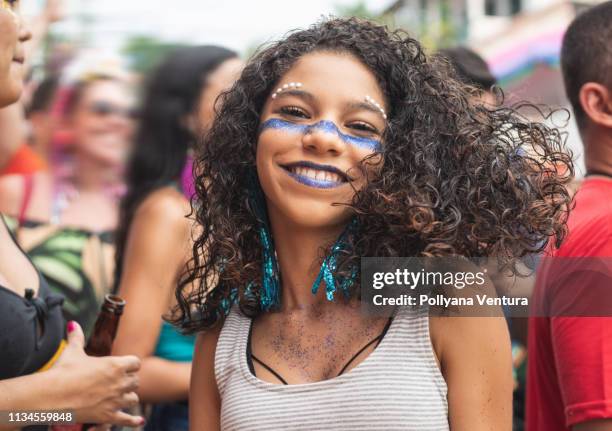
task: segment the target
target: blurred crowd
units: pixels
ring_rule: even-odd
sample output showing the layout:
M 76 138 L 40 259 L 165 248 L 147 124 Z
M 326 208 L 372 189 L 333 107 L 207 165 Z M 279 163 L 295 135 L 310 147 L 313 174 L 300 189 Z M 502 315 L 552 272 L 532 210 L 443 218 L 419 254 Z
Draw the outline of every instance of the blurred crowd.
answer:
M 51 25 L 62 18 L 58 1 L 48 0 L 46 8 L 26 26 L 19 22 L 15 52 L 7 28 L 17 20 L 17 1 L 0 0 L 0 68 L 7 57 L 11 64 L 8 79 L 0 69 L 0 214 L 9 235 L 0 235 L 3 265 L 0 277 L 9 265 L 23 269 L 28 262 L 9 258 L 9 237 L 13 237 L 48 285 L 48 298 L 62 295 L 61 312 L 66 322 L 70 322 L 64 352 L 74 352 L 57 363 L 76 368 L 85 359 L 77 350 L 91 333 L 105 294 L 114 293 L 128 301 L 113 348 L 113 355 L 123 360 L 121 378 L 130 379 L 111 401 L 100 398 L 82 406 L 81 422 L 111 423 L 129 426 L 144 426 L 148 430 L 188 429 L 189 405 L 188 401 L 195 336 L 185 335 L 164 319 L 175 304 L 175 288 L 192 255 L 193 236 L 192 199 L 195 193 L 193 158 L 201 138 L 209 132 L 219 108 L 219 95 L 230 89 L 246 65 L 236 52 L 219 46 L 194 46 L 175 49 L 144 77 L 122 69 L 120 63 L 102 57 L 74 55 L 53 60 L 44 73 L 31 74 L 30 61 Z M 583 368 L 605 368 L 606 381 L 598 386 L 605 396 L 594 417 L 578 409 L 583 420 L 612 420 L 611 376 L 612 356 L 610 321 L 590 324 L 591 347 L 555 344 L 555 322 L 528 328 L 525 318 L 508 319 L 511 337 L 514 385 L 513 430 L 524 430 L 525 406 L 528 390 L 534 406 L 548 414 L 552 396 L 567 406 L 574 396 L 569 383 L 564 387 L 562 377 Z M 585 193 L 595 193 L 593 182 L 603 183 L 603 195 L 612 196 L 610 182 L 612 159 L 612 88 L 609 81 L 579 93 L 573 106 L 588 106 L 581 114 L 588 163 L 593 160 Z M 473 103 L 494 108 L 504 102 L 486 62 L 466 46 L 439 51 L 471 93 Z M 514 294 L 532 295 L 539 256 L 530 255 L 521 262 L 531 276 L 519 278 L 491 273 L 500 289 L 514 289 Z M 564 365 L 560 352 L 597 348 L 606 364 L 589 357 L 589 364 L 573 358 L 572 365 Z M 565 412 L 554 422 L 532 417 L 530 431 L 566 429 Z M 101 374 L 110 364 L 92 364 L 80 376 L 96 382 L 116 377 Z M 6 361 L 0 358 L 0 379 L 10 379 L 42 369 L 39 362 L 13 374 L 1 368 Z M 600 218 L 602 237 L 609 238 L 611 210 Z M 51 315 L 58 305 L 47 298 L 35 311 Z M 557 382 L 558 395 L 542 379 L 545 374 Z M 536 343 L 538 355 L 528 375 L 527 366 Z M 6 275 L 0 278 L 0 285 L 20 284 Z M 581 186 L 577 179 L 567 186 L 571 195 Z M 553 337 L 550 350 L 542 347 L 546 337 Z M 123 412 L 101 405 L 113 401 Z M 610 242 L 602 245 L 603 254 L 610 250 Z M 537 367 L 557 368 L 557 373 L 546 371 Z M 562 72 L 575 73 L 570 63 Z M 568 55 L 577 55 L 571 46 L 566 48 Z M 612 63 L 612 55 L 608 52 L 607 71 Z M 584 80 L 597 81 L 595 72 Z M 604 150 L 593 141 L 607 142 Z M 583 126 L 590 120 L 597 126 Z M 133 382 L 137 374 L 138 390 Z

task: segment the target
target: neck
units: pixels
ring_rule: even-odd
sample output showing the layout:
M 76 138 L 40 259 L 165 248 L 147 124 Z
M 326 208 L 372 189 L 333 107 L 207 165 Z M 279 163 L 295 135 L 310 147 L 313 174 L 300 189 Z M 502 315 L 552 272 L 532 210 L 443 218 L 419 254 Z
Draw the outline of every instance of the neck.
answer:
M 605 130 L 592 126 L 591 129 L 582 134 L 582 138 L 584 143 L 585 155 L 585 164 L 587 173 L 599 174 L 606 176 L 612 176 L 612 131 L 605 129 Z
M 285 219 L 279 221 L 280 216 L 275 220 L 271 218 L 272 231 L 281 277 L 281 309 L 286 310 L 297 310 L 326 302 L 325 285 L 323 281 L 316 295 L 311 292 L 312 286 L 320 270 L 320 263 L 322 259 L 322 250 L 336 241 L 344 229 L 344 226 L 336 226 L 323 229 L 297 226 Z
M 81 192 L 95 192 L 113 185 L 118 185 L 122 182 L 117 167 L 112 165 L 106 165 L 82 156 L 77 156 L 75 162 L 74 173 L 73 178 L 76 185 Z

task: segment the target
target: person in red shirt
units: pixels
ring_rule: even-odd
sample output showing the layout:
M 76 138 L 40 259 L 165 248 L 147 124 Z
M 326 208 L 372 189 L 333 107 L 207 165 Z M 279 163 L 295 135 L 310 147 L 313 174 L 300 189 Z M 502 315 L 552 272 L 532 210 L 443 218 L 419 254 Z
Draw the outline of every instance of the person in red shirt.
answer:
M 30 175 L 43 170 L 47 169 L 47 163 L 27 144 L 23 142 L 12 156 L 4 167 L 0 169 L 0 176 L 5 175 L 11 175 L 15 174 L 22 175 Z
M 576 195 L 575 206 L 568 219 L 568 235 L 560 247 L 549 249 L 551 257 L 544 259 L 538 274 L 532 305 L 540 316 L 531 318 L 529 324 L 527 399 L 527 431 L 593 431 L 612 430 L 612 157 L 612 53 L 610 46 L 612 35 L 612 0 L 585 11 L 574 20 L 564 36 L 561 57 L 561 62 L 567 95 L 572 105 L 583 142 L 587 174 Z

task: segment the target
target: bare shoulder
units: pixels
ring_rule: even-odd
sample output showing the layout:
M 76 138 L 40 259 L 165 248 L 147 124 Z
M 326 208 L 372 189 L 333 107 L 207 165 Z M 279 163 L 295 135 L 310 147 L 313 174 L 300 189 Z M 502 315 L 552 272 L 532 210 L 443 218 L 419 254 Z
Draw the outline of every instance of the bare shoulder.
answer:
M 215 372 L 215 361 L 217 348 L 223 325 L 221 321 L 214 327 L 203 331 L 199 333 L 196 340 L 193 361 L 194 367 L 192 377 L 195 381 L 199 381 L 207 387 L 208 395 L 217 394 L 218 390 Z
M 430 333 L 432 344 L 440 362 L 444 363 L 445 359 L 460 357 L 466 359 L 473 354 L 477 355 L 484 350 L 509 350 L 510 344 L 509 334 L 506 321 L 503 317 L 464 317 L 430 316 Z
M 164 225 L 166 229 L 175 229 L 180 230 L 187 229 L 191 223 L 187 217 L 190 212 L 190 206 L 188 201 L 180 192 L 173 188 L 169 187 L 163 187 L 152 192 L 142 203 L 138 208 L 135 215 L 135 221 L 142 220 L 156 225 L 160 224 Z
M 196 340 L 196 346 L 198 347 L 198 351 L 200 355 L 210 358 L 211 356 L 214 360 L 214 357 L 218 341 L 219 340 L 223 324 L 218 324 L 213 328 L 199 333 Z
M 197 338 L 193 360 L 189 398 L 191 403 L 195 405 L 206 405 L 207 409 L 190 409 L 190 429 L 195 430 L 206 429 L 211 430 L 220 429 L 220 420 L 221 400 L 214 370 L 215 368 L 215 355 L 222 324 L 214 328 L 199 334 Z
M 1 177 L 0 178 L 0 211 L 12 215 L 16 215 L 19 210 L 24 192 L 24 177 L 20 175 L 6 175 Z
M 0 176 L 0 212 L 1 212 L 11 215 L 17 215 L 23 203 L 25 188 L 25 182 L 26 176 L 17 174 Z M 47 173 L 40 172 L 33 175 L 32 177 L 36 188 L 38 189 L 42 186 L 48 186 L 50 179 Z
M 481 305 L 477 297 L 498 298 L 496 287 L 489 275 L 483 275 L 484 282 L 477 287 L 463 288 L 448 288 L 444 290 L 445 297 L 451 300 L 456 300 L 457 306 L 452 305 L 447 309 L 436 306 L 430 308 L 430 334 L 433 347 L 443 365 L 445 358 L 464 358 L 473 355 L 482 355 L 489 349 L 500 351 L 510 347 L 508 326 L 501 305 Z M 457 269 L 474 273 L 480 271 L 480 267 L 462 263 Z M 486 268 L 483 272 L 487 272 Z

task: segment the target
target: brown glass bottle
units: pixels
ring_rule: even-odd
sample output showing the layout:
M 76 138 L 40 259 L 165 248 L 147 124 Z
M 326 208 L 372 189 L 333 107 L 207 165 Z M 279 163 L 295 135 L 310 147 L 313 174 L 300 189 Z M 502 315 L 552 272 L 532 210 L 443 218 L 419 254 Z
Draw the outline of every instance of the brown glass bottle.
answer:
M 88 355 L 97 357 L 108 356 L 111 354 L 113 342 L 115 338 L 122 313 L 126 303 L 123 299 L 118 296 L 112 295 L 106 295 L 92 333 L 85 347 L 85 351 Z M 82 424 L 82 431 L 85 431 L 97 425 L 95 424 Z
M 125 306 L 125 301 L 120 297 L 113 295 L 106 295 L 92 333 L 85 347 L 85 352 L 90 356 L 97 356 L 95 357 L 107 356 L 111 355 L 112 345 L 117 332 L 119 322 Z
M 106 295 L 92 333 L 85 347 L 85 352 L 90 356 L 97 356 L 95 357 L 107 356 L 111 355 L 112 345 L 117 332 L 119 321 L 126 303 L 122 298 L 114 295 Z M 71 425 L 54 425 L 50 427 L 50 431 L 84 431 L 96 426 L 96 424 L 73 424 Z

